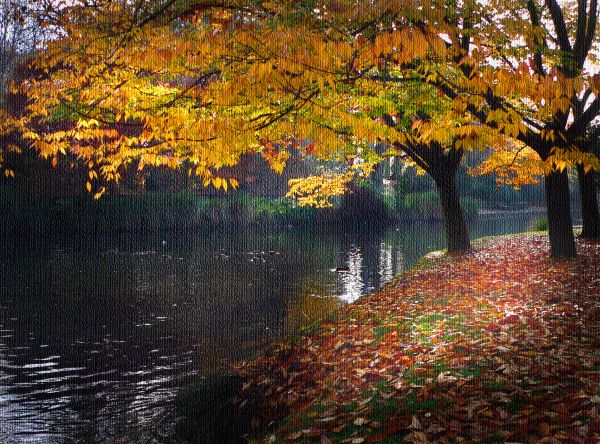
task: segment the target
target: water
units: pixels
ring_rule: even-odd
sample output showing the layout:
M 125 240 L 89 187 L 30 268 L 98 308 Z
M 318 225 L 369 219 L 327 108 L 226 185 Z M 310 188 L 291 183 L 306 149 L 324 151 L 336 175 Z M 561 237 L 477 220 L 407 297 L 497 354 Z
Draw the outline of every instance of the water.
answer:
M 0 258 L 0 442 L 32 442 L 55 443 L 100 441 L 113 437 L 143 442 L 153 433 L 168 433 L 172 420 L 172 404 L 177 388 L 218 367 L 248 357 L 269 342 L 302 324 L 378 288 L 429 251 L 445 248 L 442 225 L 420 224 L 388 227 L 384 229 L 366 228 L 327 230 L 289 228 L 274 230 L 249 229 L 242 232 L 215 232 L 157 233 L 133 236 L 128 234 L 3 240 Z M 525 230 L 538 215 L 520 214 L 494 217 L 471 226 L 472 238 Z

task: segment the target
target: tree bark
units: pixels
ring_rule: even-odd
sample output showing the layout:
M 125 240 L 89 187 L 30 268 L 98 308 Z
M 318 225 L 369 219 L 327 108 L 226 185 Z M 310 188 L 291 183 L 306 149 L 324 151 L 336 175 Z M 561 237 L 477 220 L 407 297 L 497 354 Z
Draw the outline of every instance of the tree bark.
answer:
M 459 194 L 456 183 L 456 170 L 448 170 L 443 176 L 439 176 L 435 180 L 443 211 L 447 236 L 448 250 L 449 253 L 461 253 L 469 250 L 471 246 L 467 226 L 460 202 Z
M 551 250 L 551 254 L 553 258 L 572 258 L 577 256 L 570 209 L 570 198 L 567 171 L 553 171 L 545 176 L 545 183 L 547 212 Z
M 579 185 L 581 200 L 582 222 L 583 224 L 581 236 L 583 238 L 591 239 L 600 237 L 600 214 L 597 197 L 597 185 L 595 179 L 595 173 L 592 169 L 586 175 L 583 165 L 578 165 L 577 168 Z
M 460 253 L 470 250 L 471 246 L 466 222 L 460 201 L 456 180 L 457 172 L 463 156 L 463 149 L 452 149 L 446 150 L 440 145 L 436 143 L 432 143 L 425 145 L 402 145 L 402 149 L 422 168 L 434 179 L 442 208 L 446 228 L 448 253 Z

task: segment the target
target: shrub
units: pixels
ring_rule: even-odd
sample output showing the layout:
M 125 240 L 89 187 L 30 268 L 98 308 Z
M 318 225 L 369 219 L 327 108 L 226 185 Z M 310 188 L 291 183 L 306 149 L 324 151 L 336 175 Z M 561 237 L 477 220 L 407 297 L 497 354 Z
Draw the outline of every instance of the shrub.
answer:
M 548 229 L 548 221 L 546 217 L 542 217 L 533 221 L 532 226 L 531 226 L 534 231 L 547 231 Z
M 432 191 L 423 192 L 411 193 L 405 196 L 404 203 L 410 217 L 425 220 L 438 220 L 443 219 L 443 215 L 438 195 Z
M 348 221 L 386 220 L 389 218 L 388 209 L 385 203 L 383 194 L 370 184 L 364 184 L 351 187 L 350 191 L 343 195 L 339 204 L 336 210 L 336 214 L 340 219 Z
M 408 210 L 404 199 L 402 195 L 397 193 L 388 193 L 383 195 L 383 201 L 387 211 L 393 215 L 401 216 L 406 214 Z

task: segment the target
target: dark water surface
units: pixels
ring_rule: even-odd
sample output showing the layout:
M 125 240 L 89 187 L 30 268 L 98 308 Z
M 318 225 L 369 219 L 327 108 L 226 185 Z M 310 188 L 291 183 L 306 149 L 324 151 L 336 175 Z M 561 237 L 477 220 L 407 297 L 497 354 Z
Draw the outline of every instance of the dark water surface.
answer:
M 2 240 L 0 259 L 0 443 L 27 442 L 59 443 L 103 441 L 111 437 L 125 437 L 129 441 L 145 442 L 148 431 L 167 433 L 172 420 L 172 404 L 177 388 L 221 365 L 248 357 L 272 340 L 308 321 L 376 289 L 429 251 L 444 248 L 443 226 L 434 224 L 397 225 L 383 229 L 367 228 L 327 230 L 291 228 L 274 230 L 214 231 L 136 235 L 126 234 Z M 527 213 L 498 216 L 472 225 L 472 238 L 526 230 L 539 215 Z

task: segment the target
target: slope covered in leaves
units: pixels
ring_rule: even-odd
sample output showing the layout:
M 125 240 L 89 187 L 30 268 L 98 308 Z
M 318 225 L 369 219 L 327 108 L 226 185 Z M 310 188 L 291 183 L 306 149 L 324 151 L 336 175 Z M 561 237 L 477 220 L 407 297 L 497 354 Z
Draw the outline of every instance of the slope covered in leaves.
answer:
M 502 442 L 599 442 L 600 431 L 600 243 L 579 243 L 580 257 L 567 262 L 548 259 L 547 236 L 530 234 L 487 240 L 463 258 L 441 257 L 401 276 L 383 291 L 363 297 L 320 325 L 319 329 L 292 343 L 281 344 L 257 360 L 240 365 L 239 371 L 250 378 L 239 399 L 240 403 L 257 394 L 263 399 L 256 424 L 267 425 L 269 441 L 322 442 Z

